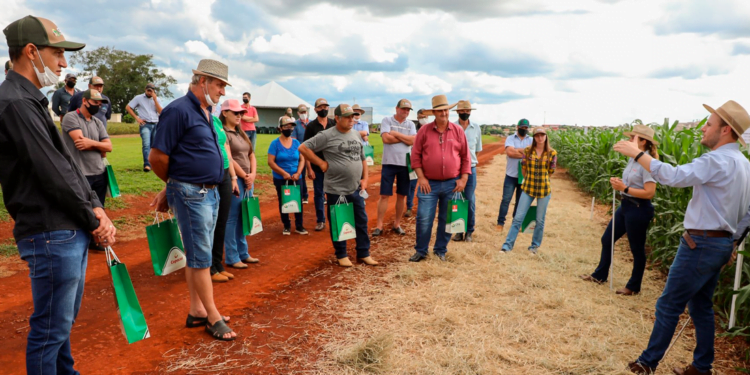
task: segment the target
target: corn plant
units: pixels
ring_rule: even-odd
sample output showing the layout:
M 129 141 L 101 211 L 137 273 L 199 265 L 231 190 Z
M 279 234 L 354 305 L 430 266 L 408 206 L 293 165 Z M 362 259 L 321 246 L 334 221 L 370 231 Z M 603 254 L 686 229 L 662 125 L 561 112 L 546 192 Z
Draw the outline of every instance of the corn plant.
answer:
M 576 181 L 582 190 L 593 195 L 600 201 L 609 204 L 613 192 L 608 178 L 621 176 L 628 159 L 613 150 L 613 145 L 618 141 L 625 139 L 622 133 L 630 129 L 628 125 L 617 129 L 590 129 L 586 135 L 582 130 L 571 130 L 563 132 L 550 132 L 550 142 L 558 152 L 558 161 Z M 682 224 L 687 206 L 692 196 L 692 188 L 674 188 L 658 184 L 656 194 L 652 201 L 656 215 L 647 235 L 647 245 L 650 250 L 649 259 L 652 265 L 664 271 L 668 270 L 674 259 L 684 228 Z M 655 130 L 654 139 L 659 142 L 658 151 L 660 160 L 671 165 L 680 165 L 689 163 L 710 150 L 700 144 L 702 136 L 701 129 L 707 119 L 703 119 L 696 128 L 677 130 L 677 121 L 671 123 L 666 119 L 662 124 L 652 123 L 647 125 Z M 716 313 L 726 321 L 728 317 L 733 293 L 733 279 L 736 265 L 731 265 L 723 270 L 720 281 L 715 293 Z M 750 307 L 745 303 L 750 302 L 750 284 L 737 291 L 738 297 L 737 328 L 728 334 L 750 337 Z M 746 251 L 749 260 L 742 269 L 744 284 L 750 283 L 750 251 Z M 636 120 L 630 125 L 642 122 Z M 743 151 L 747 157 L 747 151 Z

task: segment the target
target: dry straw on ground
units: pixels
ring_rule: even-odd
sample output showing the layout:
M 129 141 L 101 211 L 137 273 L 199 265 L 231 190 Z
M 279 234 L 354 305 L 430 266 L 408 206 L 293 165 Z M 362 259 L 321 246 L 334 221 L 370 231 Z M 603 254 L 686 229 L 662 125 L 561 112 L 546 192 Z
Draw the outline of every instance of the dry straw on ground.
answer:
M 335 311 L 336 317 L 327 328 L 325 354 L 313 372 L 329 374 L 379 373 L 386 374 L 626 374 L 626 363 L 635 359 L 646 346 L 653 325 L 654 305 L 662 290 L 664 279 L 658 272 L 647 270 L 641 294 L 633 297 L 616 296 L 608 287 L 578 280 L 578 275 L 592 272 L 597 265 L 601 249 L 600 240 L 608 217 L 597 215 L 593 222 L 589 220 L 590 199 L 579 192 L 574 183 L 562 173 L 553 179 L 553 196 L 548 208 L 544 241 L 538 256 L 527 252 L 532 234 L 521 234 L 512 253 L 504 254 L 498 252 L 506 234 L 497 232 L 494 226 L 501 196 L 505 157 L 500 155 L 480 172 L 477 193 L 477 228 L 473 243 L 450 243 L 447 263 L 438 262 L 434 257 L 417 264 L 406 262 L 414 248 L 402 246 L 380 251 L 379 258 L 388 257 L 383 251 L 392 253 L 396 259 L 379 272 L 357 267 L 354 271 L 359 282 L 344 282 L 317 303 L 327 311 Z M 670 373 L 673 366 L 682 365 L 691 359 L 694 344 L 693 327 L 689 328 L 662 363 L 658 373 Z M 632 258 L 624 243 L 618 246 L 615 264 L 615 288 L 624 287 L 632 267 Z M 730 364 L 717 362 L 719 373 L 732 368 Z

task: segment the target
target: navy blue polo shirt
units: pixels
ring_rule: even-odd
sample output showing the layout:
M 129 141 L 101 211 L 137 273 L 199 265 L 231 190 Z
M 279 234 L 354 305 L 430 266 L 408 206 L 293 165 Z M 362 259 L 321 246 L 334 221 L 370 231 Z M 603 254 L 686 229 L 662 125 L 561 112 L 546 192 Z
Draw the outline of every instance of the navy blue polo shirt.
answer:
M 162 110 L 151 147 L 157 149 L 169 156 L 168 176 L 179 181 L 200 184 L 221 184 L 224 170 L 223 161 L 218 142 L 218 136 L 212 124 L 208 122 L 205 112 L 201 109 L 199 100 L 192 92 L 173 101 Z M 213 109 L 208 106 L 208 113 Z

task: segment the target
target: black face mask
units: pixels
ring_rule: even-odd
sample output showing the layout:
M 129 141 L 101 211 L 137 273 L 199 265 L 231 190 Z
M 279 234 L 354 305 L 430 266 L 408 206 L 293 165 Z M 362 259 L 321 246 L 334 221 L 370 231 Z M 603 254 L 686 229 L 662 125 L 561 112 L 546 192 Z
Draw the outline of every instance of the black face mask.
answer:
M 459 113 L 459 118 L 464 121 L 468 120 L 470 116 L 470 113 L 461 113 L 460 115 Z
M 327 117 L 328 115 L 328 109 L 322 109 L 324 110 L 316 111 L 316 114 L 320 117 Z
M 76 82 L 71 80 L 70 80 L 66 82 L 66 86 L 69 88 L 74 88 L 76 84 Z
M 98 113 L 100 109 L 100 106 L 98 105 L 93 105 L 89 104 L 89 105 L 87 108 L 88 111 L 92 116 Z
M 249 99 L 245 98 L 243 98 L 243 103 L 247 104 L 249 103 Z
M 286 137 L 290 137 L 293 131 L 292 129 L 285 129 L 280 132 Z
M 517 130 L 518 134 L 518 135 L 523 137 L 527 135 L 527 129 L 520 128 Z

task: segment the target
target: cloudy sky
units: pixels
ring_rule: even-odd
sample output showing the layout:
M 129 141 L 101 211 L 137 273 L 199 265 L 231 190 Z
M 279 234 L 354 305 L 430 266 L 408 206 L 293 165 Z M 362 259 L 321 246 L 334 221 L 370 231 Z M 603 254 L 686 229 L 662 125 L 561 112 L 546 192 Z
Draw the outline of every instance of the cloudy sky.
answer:
M 375 107 L 375 120 L 391 114 L 399 98 L 409 98 L 417 108 L 430 106 L 431 96 L 445 93 L 451 102 L 466 98 L 476 105 L 471 119 L 481 123 L 514 123 L 524 116 L 534 124 L 552 124 L 609 125 L 639 120 L 661 122 L 665 117 L 687 121 L 705 117 L 702 102 L 717 106 L 732 98 L 750 109 L 750 91 L 745 87 L 750 79 L 750 0 L 471 0 L 383 0 L 368 2 L 333 0 L 325 2 L 302 0 L 245 1 L 235 0 L 136 0 L 124 1 L 80 0 L 72 2 L 3 0 L 0 27 L 28 14 L 49 18 L 58 25 L 68 39 L 87 43 L 89 49 L 106 45 L 140 54 L 153 54 L 157 64 L 180 82 L 173 92 L 184 92 L 191 70 L 201 58 L 216 58 L 229 64 L 232 86 L 226 94 L 237 99 L 243 91 L 251 91 L 273 80 L 309 102 L 323 96 L 332 103 L 346 102 Z M 7 56 L 6 44 L 1 45 L 0 54 Z

